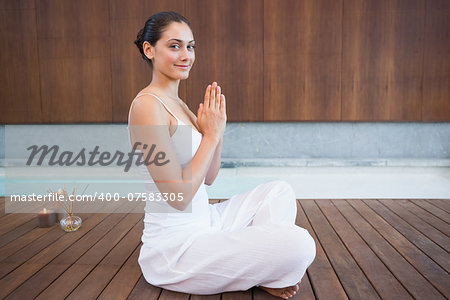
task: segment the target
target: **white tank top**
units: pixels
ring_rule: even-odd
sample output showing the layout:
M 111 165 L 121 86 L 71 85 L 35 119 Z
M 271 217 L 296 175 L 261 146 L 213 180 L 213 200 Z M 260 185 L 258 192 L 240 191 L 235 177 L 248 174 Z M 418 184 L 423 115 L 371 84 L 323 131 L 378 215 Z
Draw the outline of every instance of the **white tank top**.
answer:
M 190 212 L 182 212 L 174 209 L 170 212 L 165 213 L 159 212 L 155 213 L 150 210 L 146 202 L 146 210 L 144 220 L 145 225 L 142 240 L 144 242 L 150 242 L 153 238 L 160 239 L 162 235 L 166 235 L 174 231 L 184 230 L 185 232 L 190 228 L 194 230 L 210 226 L 211 222 L 209 206 L 209 201 L 204 182 L 204 179 L 191 202 Z M 178 118 L 171 111 L 158 96 L 151 93 L 143 93 L 136 96 L 135 99 L 143 95 L 151 95 L 157 99 L 173 117 L 177 119 L 178 125 L 185 125 L 192 127 L 190 138 L 188 135 L 187 126 L 182 129 L 178 126 L 175 132 L 171 137 L 171 142 L 177 155 L 179 161 L 182 168 L 189 164 L 196 153 L 203 137 L 204 136 L 190 125 L 183 122 Z M 147 193 L 160 193 L 150 174 L 144 163 L 138 167 L 145 183 L 145 188 Z M 130 106 L 128 118 L 128 131 L 130 146 L 132 146 L 129 128 L 131 111 L 134 101 L 134 99 Z M 192 144 L 191 149 L 187 149 L 186 144 Z M 151 206 L 154 207 L 154 201 Z

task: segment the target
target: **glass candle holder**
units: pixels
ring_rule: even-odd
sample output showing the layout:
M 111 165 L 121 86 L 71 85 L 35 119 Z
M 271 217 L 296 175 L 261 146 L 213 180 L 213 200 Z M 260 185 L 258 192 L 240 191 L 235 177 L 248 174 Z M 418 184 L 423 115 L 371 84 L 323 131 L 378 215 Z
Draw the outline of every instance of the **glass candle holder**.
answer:
M 47 227 L 51 227 L 55 224 L 56 220 L 56 214 L 53 210 L 44 208 L 43 210 L 38 213 L 38 226 L 43 228 Z
M 80 217 L 72 215 L 73 214 L 68 214 L 67 216 L 60 221 L 60 225 L 63 230 L 67 232 L 73 232 L 79 229 L 82 223 L 82 221 Z

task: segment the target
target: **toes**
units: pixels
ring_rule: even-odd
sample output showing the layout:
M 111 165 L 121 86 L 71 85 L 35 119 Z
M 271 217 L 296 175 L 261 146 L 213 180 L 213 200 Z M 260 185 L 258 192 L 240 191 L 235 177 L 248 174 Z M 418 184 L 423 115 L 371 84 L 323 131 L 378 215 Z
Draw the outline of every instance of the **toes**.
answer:
M 297 285 L 295 286 L 290 287 L 288 291 L 292 294 L 295 294 L 298 290 L 299 289 Z
M 283 293 L 289 297 L 289 298 L 293 296 L 293 295 L 290 291 L 286 291 Z

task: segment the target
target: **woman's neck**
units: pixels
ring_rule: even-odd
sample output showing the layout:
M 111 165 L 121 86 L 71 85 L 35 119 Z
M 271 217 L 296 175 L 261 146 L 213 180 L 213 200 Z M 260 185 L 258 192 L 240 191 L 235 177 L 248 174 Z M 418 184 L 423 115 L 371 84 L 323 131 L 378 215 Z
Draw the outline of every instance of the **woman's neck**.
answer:
M 167 97 L 169 97 L 173 99 L 179 99 L 178 93 L 180 80 L 175 80 L 167 78 L 167 77 L 163 79 L 161 76 L 154 76 L 151 82 L 148 87 L 149 89 L 157 91 L 163 95 Z

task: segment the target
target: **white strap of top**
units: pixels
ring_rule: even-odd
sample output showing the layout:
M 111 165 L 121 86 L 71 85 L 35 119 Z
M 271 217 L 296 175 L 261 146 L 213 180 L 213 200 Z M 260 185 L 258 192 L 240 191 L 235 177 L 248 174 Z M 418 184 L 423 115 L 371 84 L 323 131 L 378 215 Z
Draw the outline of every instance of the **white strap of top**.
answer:
M 178 120 L 179 120 L 175 115 L 164 103 L 159 97 L 154 94 L 150 93 L 144 93 L 137 95 L 135 98 L 135 99 L 143 95 L 151 95 L 158 99 L 169 112 L 170 113 Z

